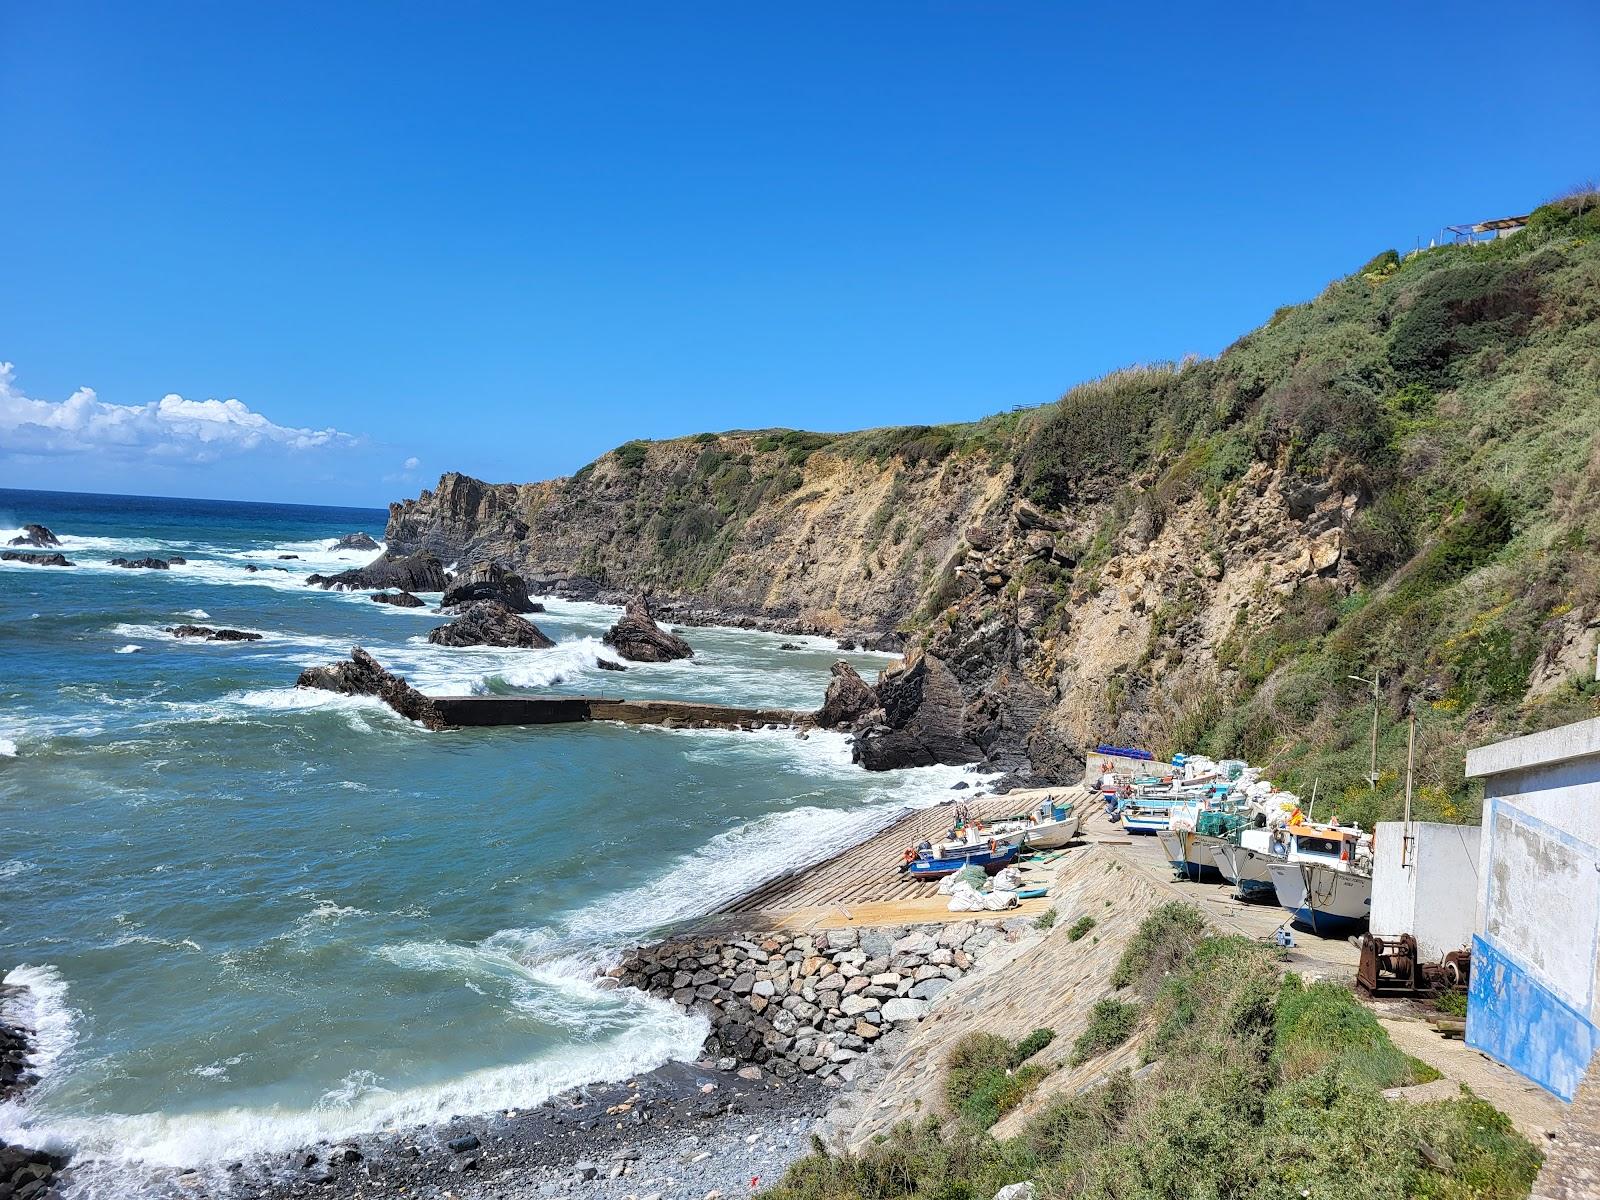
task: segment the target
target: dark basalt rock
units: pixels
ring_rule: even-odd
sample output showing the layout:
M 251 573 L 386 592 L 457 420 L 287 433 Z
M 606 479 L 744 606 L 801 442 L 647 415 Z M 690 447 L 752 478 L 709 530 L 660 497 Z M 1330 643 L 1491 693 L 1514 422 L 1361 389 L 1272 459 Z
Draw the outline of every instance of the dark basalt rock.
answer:
M 851 750 L 854 759 L 868 770 L 886 770 L 914 766 L 967 764 L 984 759 L 983 751 L 969 740 L 963 729 L 963 698 L 957 678 L 941 660 L 929 654 L 921 654 L 883 675 L 874 691 L 880 707 L 866 717 Z
M 424 607 L 426 603 L 406 590 L 394 592 L 379 592 L 374 594 L 369 598 L 374 602 L 406 608 L 415 608 Z
M 432 701 L 407 683 L 404 678 L 387 671 L 360 646 L 352 648 L 350 661 L 305 669 L 297 678 L 296 686 L 326 690 L 349 695 L 376 695 L 402 716 L 418 722 L 433 731 L 450 727 Z
M 823 705 L 816 711 L 815 720 L 819 727 L 830 729 L 852 726 L 878 706 L 877 696 L 849 663 L 839 660 L 833 666 Z
M 178 565 L 186 565 L 188 560 L 185 557 L 177 555 L 170 555 L 167 560 L 169 566 Z
M 497 601 L 513 612 L 520 613 L 543 612 L 544 606 L 531 600 L 527 586 L 521 576 L 506 571 L 495 562 L 475 564 L 454 578 L 441 600 L 441 611 L 459 608 L 479 601 L 490 600 Z
M 471 604 L 464 613 L 448 624 L 434 629 L 428 635 L 428 641 L 433 644 L 453 647 L 484 645 L 511 648 L 545 649 L 556 645 L 537 626 L 513 612 L 497 600 L 484 600 Z
M 117 557 L 110 560 L 110 565 L 123 568 L 136 569 L 167 570 L 170 564 L 167 560 L 151 557 L 139 559 L 130 559 L 123 557 Z
M 188 624 L 184 624 L 174 627 L 166 627 L 164 631 L 180 639 L 232 642 L 259 641 L 264 636 L 258 633 L 227 628 L 217 628 Z
M 7 561 L 15 561 L 31 565 L 44 566 L 70 567 L 76 565 L 71 561 L 67 559 L 60 552 L 47 555 L 13 551 L 0 552 L 0 560 Z
M 777 647 L 781 651 L 800 651 L 806 648 L 804 646 L 789 642 L 783 642 Z
M 60 541 L 52 531 L 43 525 L 30 523 L 23 526 L 21 535 L 10 539 L 8 544 L 14 546 L 29 546 L 43 548 L 61 545 Z
M 277 556 L 280 561 L 295 560 L 299 560 L 300 556 L 296 554 L 281 554 Z
M 693 657 L 693 650 L 683 639 L 660 629 L 652 615 L 647 597 L 639 596 L 629 602 L 622 617 L 604 636 L 603 641 L 615 648 L 622 657 L 631 661 L 664 662 Z
M 596 665 L 599 669 L 614 672 L 625 672 L 629 669 L 616 661 L 603 658 L 599 658 Z
M 351 569 L 328 577 L 316 573 L 307 578 L 306 584 L 340 590 L 397 589 L 408 591 L 443 591 L 448 585 L 448 578 L 438 557 L 426 552 L 418 552 L 411 555 L 402 556 L 385 553 L 364 567 Z
M 332 549 L 376 550 L 381 549 L 380 544 L 364 531 L 357 531 L 341 536 L 333 545 Z

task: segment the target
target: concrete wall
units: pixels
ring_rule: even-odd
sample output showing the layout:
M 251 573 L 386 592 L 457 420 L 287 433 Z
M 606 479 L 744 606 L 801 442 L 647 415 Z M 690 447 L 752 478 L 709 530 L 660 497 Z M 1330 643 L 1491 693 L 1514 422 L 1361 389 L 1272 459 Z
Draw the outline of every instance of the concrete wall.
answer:
M 1485 800 L 1473 949 L 1473 977 L 1469 1000 L 1467 1041 L 1570 1102 L 1600 1040 L 1600 790 L 1600 718 L 1473 750 L 1467 760 L 1467 776 L 1484 780 Z
M 1374 847 L 1374 872 L 1371 929 L 1376 934 L 1392 936 L 1408 932 L 1416 938 L 1422 961 L 1436 961 L 1448 952 L 1468 947 L 1475 930 L 1481 831 L 1479 827 L 1415 821 L 1409 825 L 1410 845 L 1405 844 L 1408 827 L 1400 822 L 1382 822 L 1376 828 Z

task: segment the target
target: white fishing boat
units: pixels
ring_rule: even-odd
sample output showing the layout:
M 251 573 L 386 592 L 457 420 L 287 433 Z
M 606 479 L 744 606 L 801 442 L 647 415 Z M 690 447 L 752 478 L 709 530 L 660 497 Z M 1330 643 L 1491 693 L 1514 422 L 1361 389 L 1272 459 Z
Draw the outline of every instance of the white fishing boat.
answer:
M 1169 862 L 1178 873 L 1188 880 L 1196 882 L 1214 882 L 1219 874 L 1212 848 L 1220 840 L 1213 836 L 1199 833 L 1192 828 L 1176 827 L 1185 823 L 1182 818 L 1177 818 L 1170 829 L 1158 831 L 1156 835 Z
M 1288 840 L 1286 858 L 1268 864 L 1279 905 L 1292 912 L 1295 923 L 1320 935 L 1343 937 L 1365 928 L 1370 915 L 1372 891 L 1370 836 L 1356 827 L 1299 825 L 1276 831 Z
M 1073 801 L 1067 798 L 1075 789 L 1032 789 L 1009 793 L 1007 799 L 1021 802 L 1017 815 L 986 822 L 982 828 L 992 831 L 1003 831 L 1008 835 L 1021 833 L 1023 846 L 1036 850 L 1054 850 L 1066 845 L 1079 833 L 1080 819 Z
M 1263 827 L 1240 830 L 1238 843 L 1222 839 L 1210 848 L 1216 866 L 1223 878 L 1234 885 L 1237 896 L 1245 901 L 1277 904 L 1277 893 L 1270 870 L 1271 863 L 1282 858 L 1271 850 L 1272 831 Z

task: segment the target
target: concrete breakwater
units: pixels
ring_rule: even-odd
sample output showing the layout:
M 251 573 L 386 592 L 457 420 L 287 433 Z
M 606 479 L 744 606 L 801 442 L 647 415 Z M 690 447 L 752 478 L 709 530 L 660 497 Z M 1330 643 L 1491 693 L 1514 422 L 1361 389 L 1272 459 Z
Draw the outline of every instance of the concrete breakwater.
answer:
M 682 1008 L 705 1016 L 711 1025 L 704 1053 L 766 1068 L 781 1080 L 806 1075 L 843 1084 L 853 1078 L 856 1063 L 879 1039 L 898 1027 L 912 1026 L 925 1015 L 934 999 L 972 968 L 981 953 L 1015 933 L 1007 926 L 1031 922 L 965 921 L 925 927 L 847 928 L 809 934 L 737 934 L 681 937 L 632 949 L 606 975 L 618 983 L 672 1000 Z
M 728 706 L 707 703 L 663 700 L 628 700 L 599 697 L 471 695 L 428 698 L 444 722 L 451 726 L 472 727 L 557 724 L 590 721 L 613 721 L 635 725 L 659 725 L 671 728 L 757 729 L 765 726 L 806 727 L 812 724 L 812 714 L 793 710 Z

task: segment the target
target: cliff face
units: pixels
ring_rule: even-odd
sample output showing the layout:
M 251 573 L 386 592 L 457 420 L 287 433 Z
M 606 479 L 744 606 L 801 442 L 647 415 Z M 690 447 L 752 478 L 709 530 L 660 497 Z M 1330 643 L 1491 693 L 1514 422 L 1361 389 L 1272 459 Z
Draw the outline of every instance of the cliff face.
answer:
M 1332 797 L 1341 814 L 1370 822 L 1399 807 L 1408 713 L 1418 716 L 1416 813 L 1426 819 L 1472 819 L 1477 804 L 1461 773 L 1468 745 L 1600 713 L 1593 668 L 1600 612 L 1600 196 L 1542 207 L 1524 234 L 1487 245 L 1382 256 L 1208 360 L 1124 371 L 1074 389 L 1053 405 L 964 425 L 824 435 L 779 431 L 627 443 L 566 480 L 494 486 L 456 475 L 390 511 L 391 550 L 430 550 L 446 562 L 500 561 L 539 590 L 615 600 L 651 588 L 667 620 L 742 620 L 851 638 L 903 633 L 909 658 L 876 684 L 873 727 L 857 730 L 885 767 L 933 748 L 951 762 L 983 759 L 1020 780 L 1073 780 L 1098 740 L 1251 758 L 1288 786 Z M 1367 786 L 1370 685 L 1380 677 L 1379 788 Z
M 678 619 L 750 620 L 779 629 L 872 638 L 890 633 L 917 610 L 931 583 L 957 556 L 963 528 L 1007 493 L 1011 465 L 982 452 L 948 457 L 937 463 L 882 462 L 822 448 L 800 456 L 773 435 L 739 433 L 641 444 L 608 454 L 574 477 L 533 484 L 486 484 L 459 474 L 445 474 L 437 489 L 391 507 L 387 533 L 390 549 L 428 549 L 449 564 L 493 560 L 520 572 L 535 590 L 581 598 L 619 599 L 649 589 L 664 612 Z

